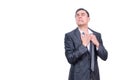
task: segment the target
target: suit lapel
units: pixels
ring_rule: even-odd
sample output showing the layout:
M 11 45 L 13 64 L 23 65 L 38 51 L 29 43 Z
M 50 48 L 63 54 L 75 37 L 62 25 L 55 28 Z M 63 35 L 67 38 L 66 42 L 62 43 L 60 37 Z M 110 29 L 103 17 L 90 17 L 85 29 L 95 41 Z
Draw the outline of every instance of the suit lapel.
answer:
M 76 40 L 80 45 L 81 43 L 81 36 L 80 38 L 81 35 L 79 30 L 78 27 L 75 31 L 75 36 L 76 34 L 77 40 Z
M 96 37 L 97 36 L 96 32 L 93 30 L 89 28 L 93 33 Z

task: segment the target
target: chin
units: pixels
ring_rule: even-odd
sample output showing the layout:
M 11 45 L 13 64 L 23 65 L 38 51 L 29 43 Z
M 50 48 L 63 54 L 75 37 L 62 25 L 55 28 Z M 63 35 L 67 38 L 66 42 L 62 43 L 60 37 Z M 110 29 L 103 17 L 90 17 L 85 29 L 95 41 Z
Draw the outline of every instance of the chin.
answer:
M 83 26 L 85 24 L 78 24 L 79 26 Z

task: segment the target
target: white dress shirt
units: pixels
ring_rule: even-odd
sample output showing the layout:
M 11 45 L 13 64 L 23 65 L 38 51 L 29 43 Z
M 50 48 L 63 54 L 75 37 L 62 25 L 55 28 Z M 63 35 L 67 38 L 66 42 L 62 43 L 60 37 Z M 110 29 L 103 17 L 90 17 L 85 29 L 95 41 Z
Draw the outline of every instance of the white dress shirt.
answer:
M 91 34 L 93 34 L 93 32 L 89 29 L 88 28 L 88 33 Z M 90 42 L 87 46 L 87 47 L 90 52 Z M 84 34 L 84 31 L 80 30 L 80 27 L 79 30 L 82 35 Z

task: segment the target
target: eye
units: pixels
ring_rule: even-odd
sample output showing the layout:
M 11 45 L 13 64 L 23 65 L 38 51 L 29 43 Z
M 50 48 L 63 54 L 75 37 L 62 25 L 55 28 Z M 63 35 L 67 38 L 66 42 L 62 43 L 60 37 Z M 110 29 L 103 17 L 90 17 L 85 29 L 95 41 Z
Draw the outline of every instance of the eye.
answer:
M 79 14 L 76 14 L 76 16 L 79 16 Z
M 81 13 L 82 16 L 85 16 L 85 13 Z

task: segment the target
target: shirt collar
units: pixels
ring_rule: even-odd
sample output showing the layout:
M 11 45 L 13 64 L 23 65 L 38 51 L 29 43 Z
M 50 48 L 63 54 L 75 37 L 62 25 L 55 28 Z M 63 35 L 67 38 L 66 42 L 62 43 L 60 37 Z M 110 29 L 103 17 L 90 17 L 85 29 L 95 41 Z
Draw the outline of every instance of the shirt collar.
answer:
M 93 34 L 93 33 L 88 27 L 88 30 L 89 34 Z M 85 32 L 83 31 L 79 28 L 78 28 L 81 34 Z

